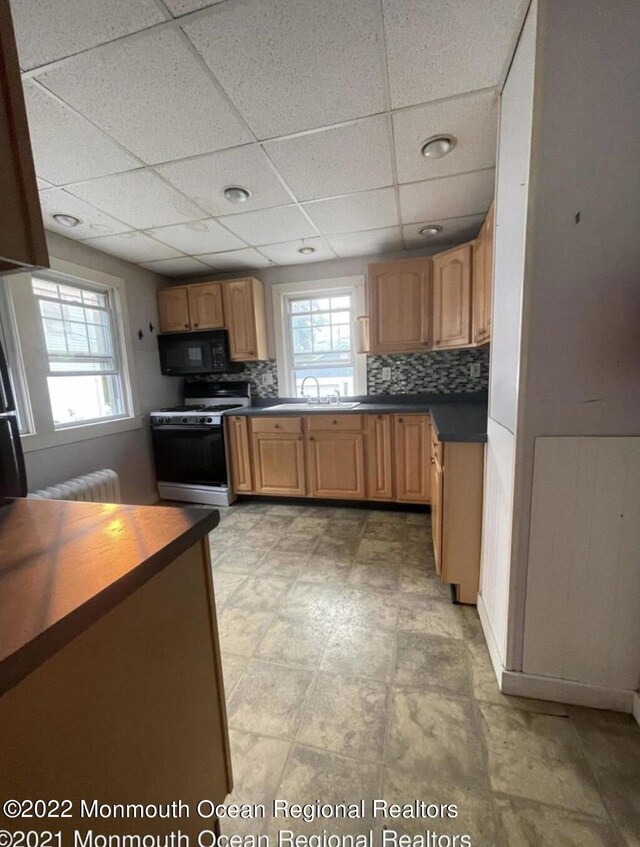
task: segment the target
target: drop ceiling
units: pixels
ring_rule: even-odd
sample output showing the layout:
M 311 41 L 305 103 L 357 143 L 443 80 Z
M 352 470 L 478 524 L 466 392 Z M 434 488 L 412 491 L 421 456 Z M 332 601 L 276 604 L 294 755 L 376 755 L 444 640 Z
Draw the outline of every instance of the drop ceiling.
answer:
M 12 5 L 45 227 L 170 277 L 257 268 L 457 243 L 476 235 L 493 196 L 499 91 L 526 11 L 527 0 L 182 0 L 13 0 Z M 448 156 L 430 161 L 419 153 L 424 140 L 442 132 L 455 136 L 457 144 Z M 246 203 L 234 206 L 223 197 L 225 187 L 243 186 L 251 193 Z M 427 243 L 418 231 L 428 223 L 440 223 L 443 232 Z M 61 212 L 81 220 L 75 228 L 61 227 L 52 217 Z M 316 249 L 311 255 L 297 252 L 302 243 Z

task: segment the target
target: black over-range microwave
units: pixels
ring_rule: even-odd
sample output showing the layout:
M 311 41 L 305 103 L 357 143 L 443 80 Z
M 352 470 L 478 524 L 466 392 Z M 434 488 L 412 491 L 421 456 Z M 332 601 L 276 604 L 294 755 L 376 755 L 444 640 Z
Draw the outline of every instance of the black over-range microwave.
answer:
M 225 372 L 235 372 L 243 369 L 243 364 L 229 361 L 228 335 L 226 329 L 206 331 L 163 334 L 158 336 L 161 370 L 163 374 L 175 376 L 210 374 Z

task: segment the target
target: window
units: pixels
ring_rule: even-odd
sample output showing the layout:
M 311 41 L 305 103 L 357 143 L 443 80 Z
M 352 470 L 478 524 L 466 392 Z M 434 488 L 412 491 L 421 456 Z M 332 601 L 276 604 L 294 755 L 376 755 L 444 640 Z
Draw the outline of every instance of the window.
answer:
M 17 336 L 15 316 L 10 298 L 7 291 L 4 279 L 0 279 L 0 342 L 4 352 L 9 374 L 9 379 L 14 398 L 17 413 L 19 432 L 25 434 L 32 431 L 33 427 L 26 386 L 24 371 L 24 366 L 20 352 L 15 342 Z
M 341 292 L 324 297 L 306 297 L 290 296 L 286 298 L 291 357 L 292 380 L 295 396 L 302 396 L 302 384 L 306 376 L 317 377 L 321 396 L 327 396 L 339 391 L 341 396 L 354 394 L 354 354 L 352 344 L 352 314 L 351 293 Z M 315 382 L 306 388 L 305 393 L 315 391 Z
M 304 395 L 314 398 L 316 394 L 316 378 L 319 386 L 320 397 L 328 397 L 338 391 L 342 397 L 366 393 L 366 357 L 356 351 L 354 336 L 354 317 L 364 313 L 364 278 L 359 276 L 302 283 L 273 284 L 276 353 L 278 364 L 278 391 L 281 396 L 302 397 L 302 384 L 306 377 L 315 377 L 305 383 Z
M 46 350 L 46 381 L 55 429 L 127 416 L 128 412 L 115 327 L 114 300 L 114 289 L 42 276 L 32 276 L 32 288 L 38 307 L 43 330 Z

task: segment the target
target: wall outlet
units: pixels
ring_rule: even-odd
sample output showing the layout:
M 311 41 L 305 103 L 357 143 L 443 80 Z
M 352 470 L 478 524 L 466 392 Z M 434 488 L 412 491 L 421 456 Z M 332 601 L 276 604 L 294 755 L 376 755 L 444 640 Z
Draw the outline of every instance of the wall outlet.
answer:
M 273 385 L 274 380 L 273 379 L 273 374 L 269 372 L 262 375 L 262 385 L 265 386 L 269 386 Z
M 382 380 L 388 383 L 391 379 L 391 367 L 383 367 L 382 370 Z
M 470 364 L 469 371 L 471 378 L 479 378 L 481 374 L 481 362 L 474 362 Z

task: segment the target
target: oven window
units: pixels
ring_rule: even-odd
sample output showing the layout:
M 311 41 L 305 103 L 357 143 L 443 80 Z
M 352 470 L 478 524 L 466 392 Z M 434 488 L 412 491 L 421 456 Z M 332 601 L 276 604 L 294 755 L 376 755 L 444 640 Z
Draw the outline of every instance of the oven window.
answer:
M 157 477 L 159 481 L 189 484 L 200 484 L 223 485 L 227 483 L 227 476 L 222 427 L 194 426 L 175 426 L 156 426 L 152 430 Z

